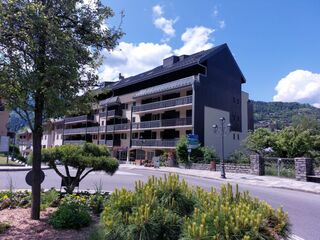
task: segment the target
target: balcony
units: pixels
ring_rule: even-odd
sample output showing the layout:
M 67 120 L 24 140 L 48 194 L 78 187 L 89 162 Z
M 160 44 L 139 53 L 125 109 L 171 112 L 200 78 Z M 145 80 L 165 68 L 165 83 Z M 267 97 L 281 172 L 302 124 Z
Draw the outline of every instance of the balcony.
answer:
M 120 139 L 116 139 L 114 140 L 107 140 L 105 143 L 105 140 L 100 140 L 98 141 L 99 145 L 107 145 L 109 147 L 117 146 L 121 146 L 121 141 Z
M 105 112 L 107 111 L 99 113 L 99 117 L 106 117 L 106 116 L 111 118 L 114 117 L 121 117 L 122 115 L 122 110 L 108 110 L 110 111 Z
M 79 122 L 93 121 L 94 120 L 94 116 L 90 115 L 80 115 L 82 116 L 70 117 L 66 117 L 65 120 L 65 124 L 67 124 Z
M 69 144 L 78 145 L 83 144 L 87 141 L 83 140 L 64 140 L 63 144 L 64 143 L 65 144 Z
M 87 132 L 86 133 L 86 128 L 74 128 L 72 129 L 64 129 L 63 135 L 73 135 L 82 134 L 86 134 Z
M 178 139 L 171 139 L 167 140 L 157 139 L 142 139 L 144 140 L 137 139 L 133 139 L 132 142 L 132 146 L 137 147 L 162 147 L 173 148 L 175 147 L 177 142 L 178 142 Z
M 133 107 L 133 112 L 144 112 L 157 109 L 163 109 L 178 106 L 191 104 L 192 102 L 192 96 L 187 96 L 183 97 L 172 99 L 156 102 L 145 104 L 140 105 L 136 106 Z
M 165 119 L 161 120 L 149 121 L 141 122 L 136 124 L 137 126 L 135 127 L 141 129 L 152 128 L 160 128 L 176 126 L 181 126 L 192 125 L 192 118 L 177 118 L 175 119 Z

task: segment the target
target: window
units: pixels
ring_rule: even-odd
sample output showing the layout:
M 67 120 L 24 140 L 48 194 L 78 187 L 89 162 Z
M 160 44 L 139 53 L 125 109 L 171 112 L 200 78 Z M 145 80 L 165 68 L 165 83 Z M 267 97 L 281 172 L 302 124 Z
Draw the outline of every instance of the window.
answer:
M 101 125 L 104 126 L 104 121 L 101 121 Z
M 132 139 L 138 139 L 138 133 L 132 133 Z
M 140 149 L 137 149 L 136 152 L 136 159 L 142 160 L 145 159 L 145 151 Z
M 132 105 L 135 106 L 136 106 L 136 102 L 133 102 Z
M 57 135 L 56 137 L 57 141 L 59 139 L 59 135 Z
M 93 135 L 93 139 L 97 140 L 98 138 L 98 136 L 97 135 Z
M 192 117 L 192 110 L 186 110 L 186 117 Z
M 233 140 L 235 140 L 235 133 L 233 133 Z
M 135 121 L 136 123 L 136 118 L 134 116 L 132 119 L 133 124 Z
M 239 141 L 240 136 L 239 138 L 239 134 L 237 134 L 237 138 Z
M 45 134 L 44 139 L 47 140 L 47 136 Z
M 238 98 L 237 100 L 237 104 L 241 103 L 240 102 Z
M 121 136 L 121 139 L 127 139 L 127 134 L 125 133 L 123 133 L 119 136 Z
M 43 145 L 42 148 L 45 149 L 46 147 L 46 145 Z
M 187 96 L 192 95 L 192 90 L 188 90 L 186 93 Z
M 102 134 L 100 137 L 101 141 L 102 140 L 105 138 L 105 134 Z
M 233 97 L 233 103 L 237 102 L 236 101 L 235 97 Z

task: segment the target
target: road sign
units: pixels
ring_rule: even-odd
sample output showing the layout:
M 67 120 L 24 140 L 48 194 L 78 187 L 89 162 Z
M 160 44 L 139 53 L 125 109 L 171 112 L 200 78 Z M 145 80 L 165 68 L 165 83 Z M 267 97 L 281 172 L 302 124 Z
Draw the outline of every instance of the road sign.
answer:
M 7 136 L 0 136 L 0 152 L 9 152 L 9 137 Z
M 27 174 L 25 178 L 26 181 L 28 185 L 32 186 L 33 174 L 33 170 L 30 170 Z M 39 173 L 40 175 L 40 182 L 42 183 L 44 181 L 45 175 L 43 171 L 41 169 Z
M 194 149 L 199 147 L 199 139 L 198 135 L 194 134 L 188 134 L 187 137 L 187 141 L 188 149 Z

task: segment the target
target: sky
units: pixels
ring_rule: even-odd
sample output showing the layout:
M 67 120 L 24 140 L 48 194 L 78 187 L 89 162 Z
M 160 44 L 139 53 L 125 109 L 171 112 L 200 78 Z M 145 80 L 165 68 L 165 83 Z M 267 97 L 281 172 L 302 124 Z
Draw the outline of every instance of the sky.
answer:
M 119 25 L 121 21 L 120 12 L 124 11 L 121 27 L 126 34 L 121 39 L 117 48 L 111 52 L 103 51 L 105 58 L 99 72 L 100 78 L 104 81 L 116 80 L 120 72 L 126 77 L 140 73 L 162 64 L 163 58 L 173 55 L 190 54 L 222 44 L 227 43 L 247 81 L 243 86 L 243 90 L 249 93 L 251 99 L 265 101 L 280 101 L 308 103 L 320 108 L 320 0 L 314 0 L 200 0 L 196 1 L 188 0 L 162 1 L 146 0 L 101 0 L 104 4 L 111 7 L 116 14 L 113 18 L 107 20 L 106 25 L 110 27 Z

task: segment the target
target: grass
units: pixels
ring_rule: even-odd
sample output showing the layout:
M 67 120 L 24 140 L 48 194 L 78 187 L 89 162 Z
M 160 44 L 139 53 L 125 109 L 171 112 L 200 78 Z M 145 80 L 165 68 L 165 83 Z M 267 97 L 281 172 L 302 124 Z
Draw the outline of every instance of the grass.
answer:
M 3 155 L 0 155 L 0 165 L 7 165 L 7 157 Z M 22 165 L 16 162 L 14 162 L 10 160 L 9 159 L 8 164 L 13 165 L 21 166 L 19 165 Z
M 280 177 L 293 178 L 295 178 L 295 169 L 293 165 L 288 164 L 284 164 L 284 166 L 281 166 L 280 171 Z M 270 163 L 270 162 L 265 164 L 265 175 L 274 176 L 278 176 L 278 174 L 277 163 Z
M 8 223 L 4 222 L 0 222 L 0 234 L 4 233 L 9 227 L 10 229 L 10 225 Z

